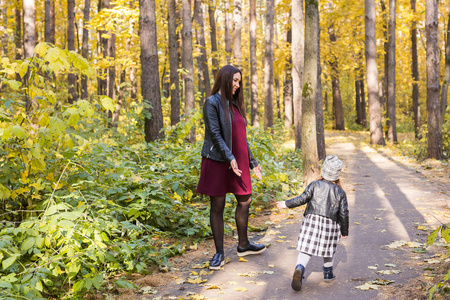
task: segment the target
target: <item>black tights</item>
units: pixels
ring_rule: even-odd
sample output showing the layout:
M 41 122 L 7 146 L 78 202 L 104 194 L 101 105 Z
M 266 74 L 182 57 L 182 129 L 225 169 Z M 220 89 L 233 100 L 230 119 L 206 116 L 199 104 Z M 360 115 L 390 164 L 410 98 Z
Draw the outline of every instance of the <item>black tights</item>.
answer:
M 226 196 L 211 196 L 210 199 L 211 204 L 210 211 L 210 223 L 216 249 L 216 253 L 224 254 L 224 249 L 223 245 L 224 237 L 224 223 L 223 216 L 226 199 Z M 235 195 L 237 201 L 237 205 L 235 213 L 235 218 L 238 235 L 238 245 L 243 248 L 249 245 L 247 233 L 249 210 L 250 204 L 252 200 L 251 195 Z

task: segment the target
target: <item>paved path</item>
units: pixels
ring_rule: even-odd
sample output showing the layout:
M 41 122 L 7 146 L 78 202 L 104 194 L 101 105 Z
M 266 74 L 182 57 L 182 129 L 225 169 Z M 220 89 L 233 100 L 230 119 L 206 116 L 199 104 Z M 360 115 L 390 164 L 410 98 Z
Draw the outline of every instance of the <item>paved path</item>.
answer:
M 443 208 L 448 208 L 450 203 L 449 197 L 439 192 L 438 188 L 413 170 L 399 164 L 369 147 L 356 148 L 354 144 L 345 141 L 332 144 L 327 150 L 328 155 L 338 155 L 344 162 L 343 179 L 349 202 L 350 216 L 350 233 L 348 239 L 342 239 L 338 247 L 334 266 L 337 279 L 328 284 L 323 282 L 322 259 L 317 257 L 311 259 L 306 270 L 306 279 L 301 292 L 294 292 L 290 286 L 292 273 L 296 263 L 297 251 L 295 249 L 303 208 L 297 208 L 290 211 L 293 218 L 284 220 L 273 227 L 262 235 L 254 235 L 253 240 L 271 244 L 267 251 L 258 256 L 247 256 L 247 262 L 239 262 L 234 247 L 225 251 L 230 260 L 224 269 L 201 277 L 208 280 L 205 284 L 171 283 L 155 295 L 148 296 L 144 299 L 175 299 L 195 294 L 210 299 L 343 299 L 389 299 L 383 293 L 383 289 L 363 291 L 354 287 L 376 279 L 396 280 L 394 284 L 400 287 L 410 279 L 420 276 L 425 271 L 417 263 L 430 256 L 430 253 L 420 254 L 415 253 L 407 245 L 394 250 L 385 246 L 394 241 L 416 242 L 425 243 L 428 231 L 418 230 L 417 226 L 423 224 L 429 226 L 439 225 L 433 215 Z M 400 274 L 382 275 L 376 272 L 390 269 L 401 270 Z M 443 216 L 439 216 L 441 221 L 450 222 Z M 384 264 L 395 264 L 394 269 Z M 202 271 L 197 269 L 187 271 L 186 276 L 192 271 Z M 378 265 L 378 270 L 368 268 Z

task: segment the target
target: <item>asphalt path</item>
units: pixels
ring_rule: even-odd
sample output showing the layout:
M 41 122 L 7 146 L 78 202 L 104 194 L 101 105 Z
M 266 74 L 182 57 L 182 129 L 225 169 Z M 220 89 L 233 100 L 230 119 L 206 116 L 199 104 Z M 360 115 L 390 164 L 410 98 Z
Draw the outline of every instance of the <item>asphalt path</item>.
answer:
M 391 286 L 401 287 L 411 279 L 419 277 L 424 273 L 423 261 L 431 257 L 432 253 L 420 253 L 421 244 L 425 243 L 430 228 L 439 224 L 437 219 L 444 222 L 450 222 L 445 216 L 435 217 L 443 208 L 449 208 L 450 200 L 439 188 L 414 170 L 403 165 L 367 146 L 358 146 L 350 140 L 341 140 L 330 145 L 327 149 L 327 155 L 338 155 L 344 162 L 342 177 L 349 204 L 350 218 L 350 229 L 348 238 L 342 239 L 337 249 L 334 264 L 335 280 L 330 283 L 323 282 L 322 257 L 312 257 L 306 268 L 306 277 L 301 292 L 295 292 L 290 286 L 298 252 L 295 248 L 304 208 L 298 208 L 283 212 L 288 216 L 280 222 L 274 224 L 265 232 L 253 235 L 252 241 L 271 245 L 266 251 L 259 255 L 245 257 L 246 261 L 239 261 L 235 247 L 225 250 L 229 261 L 222 270 L 215 271 L 210 274 L 208 269 L 186 269 L 184 278 L 168 283 L 155 294 L 145 296 L 144 299 L 319 299 L 390 299 L 389 295 L 384 293 L 384 286 L 377 285 L 378 289 L 363 290 L 357 287 L 374 280 L 394 281 Z M 392 248 L 387 246 L 396 241 L 409 244 Z M 191 267 L 200 265 L 210 257 L 206 257 L 201 261 L 193 261 Z M 395 273 L 386 275 L 378 273 L 390 270 Z M 201 283 L 191 283 L 199 279 L 208 281 Z

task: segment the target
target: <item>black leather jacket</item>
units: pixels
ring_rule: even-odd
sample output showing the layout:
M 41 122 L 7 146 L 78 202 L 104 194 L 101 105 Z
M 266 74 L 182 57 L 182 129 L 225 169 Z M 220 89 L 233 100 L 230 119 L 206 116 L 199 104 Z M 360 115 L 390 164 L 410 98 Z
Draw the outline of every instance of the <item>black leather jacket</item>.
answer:
M 313 182 L 307 186 L 304 192 L 299 196 L 286 201 L 285 203 L 287 207 L 291 208 L 303 205 L 307 202 L 307 206 L 304 215 L 312 214 L 319 215 L 329 218 L 340 224 L 341 232 L 342 236 L 348 236 L 349 220 L 349 213 L 346 193 L 340 187 L 335 184 L 325 180 L 319 180 Z
M 203 117 L 205 125 L 205 135 L 203 147 L 201 153 L 202 157 L 208 158 L 217 161 L 229 163 L 235 158 L 232 152 L 232 132 L 231 115 L 229 112 L 227 117 L 221 102 L 221 95 L 217 93 L 207 98 L 203 107 Z M 249 159 L 250 169 L 254 169 L 259 164 L 254 158 L 247 143 Z

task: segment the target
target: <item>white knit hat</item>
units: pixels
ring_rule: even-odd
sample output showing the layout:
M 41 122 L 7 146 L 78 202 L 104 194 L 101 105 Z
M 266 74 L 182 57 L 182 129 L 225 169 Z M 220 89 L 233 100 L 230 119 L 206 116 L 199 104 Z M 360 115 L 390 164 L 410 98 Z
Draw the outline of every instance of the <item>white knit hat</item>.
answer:
M 335 181 L 339 179 L 341 172 L 343 164 L 341 160 L 336 156 L 327 156 L 324 161 L 322 167 L 321 174 L 324 179 L 330 181 Z

